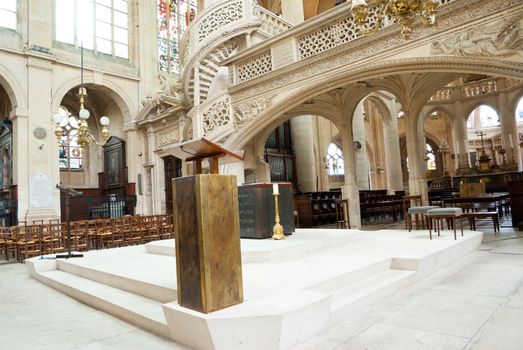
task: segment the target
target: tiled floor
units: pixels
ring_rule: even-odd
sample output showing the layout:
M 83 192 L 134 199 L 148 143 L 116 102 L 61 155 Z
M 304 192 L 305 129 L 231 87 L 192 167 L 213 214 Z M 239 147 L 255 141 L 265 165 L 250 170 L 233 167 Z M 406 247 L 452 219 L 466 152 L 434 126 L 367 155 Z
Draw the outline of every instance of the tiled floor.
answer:
M 523 233 L 504 226 L 500 235 L 494 235 L 490 223 L 484 223 L 480 229 L 485 232 L 484 242 L 479 250 L 465 257 L 454 265 L 415 284 L 401 292 L 373 305 L 356 319 L 348 315 L 345 321 L 301 345 L 295 350 L 394 349 L 483 349 L 487 350 L 504 349 L 522 349 L 523 339 L 523 252 Z M 186 349 L 167 340 L 157 337 L 80 303 L 59 293 L 28 277 L 24 264 L 0 265 L 0 348 L 15 349 Z M 378 229 L 392 227 L 386 224 L 378 224 L 364 227 Z M 403 224 L 398 222 L 393 228 L 401 228 Z

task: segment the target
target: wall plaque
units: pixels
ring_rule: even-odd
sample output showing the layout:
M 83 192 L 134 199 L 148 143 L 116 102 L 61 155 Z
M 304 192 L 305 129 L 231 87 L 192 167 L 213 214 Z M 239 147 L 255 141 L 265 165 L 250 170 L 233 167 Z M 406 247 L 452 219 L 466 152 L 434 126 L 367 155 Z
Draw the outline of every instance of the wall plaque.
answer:
M 34 176 L 30 177 L 29 184 L 30 208 L 50 208 L 52 203 L 51 182 L 50 178 L 44 174 L 38 171 Z

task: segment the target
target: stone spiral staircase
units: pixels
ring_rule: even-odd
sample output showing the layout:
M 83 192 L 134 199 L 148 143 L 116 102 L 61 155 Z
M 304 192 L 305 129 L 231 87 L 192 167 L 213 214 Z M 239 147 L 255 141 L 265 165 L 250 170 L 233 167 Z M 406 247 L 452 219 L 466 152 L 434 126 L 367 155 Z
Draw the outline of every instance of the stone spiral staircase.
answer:
M 220 71 L 221 63 L 242 48 L 251 46 L 251 42 L 258 42 L 276 35 L 292 27 L 289 23 L 267 10 L 259 6 L 255 0 L 229 0 L 217 4 L 206 9 L 197 16 L 187 29 L 180 43 L 181 77 L 185 95 L 194 107 L 188 114 L 198 130 L 193 137 L 200 137 L 205 136 L 216 141 L 219 139 L 208 134 L 216 128 L 221 129 L 232 124 L 232 108 L 223 84 L 215 84 L 220 75 L 224 80 L 224 71 Z M 220 135 L 220 129 L 213 134 Z

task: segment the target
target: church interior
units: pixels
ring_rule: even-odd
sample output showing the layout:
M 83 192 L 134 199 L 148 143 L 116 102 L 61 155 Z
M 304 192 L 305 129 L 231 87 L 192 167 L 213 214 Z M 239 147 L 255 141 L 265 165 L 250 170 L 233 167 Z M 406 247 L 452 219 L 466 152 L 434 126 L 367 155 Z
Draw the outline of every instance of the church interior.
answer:
M 523 312 L 523 2 L 515 0 L 1 0 L 0 7 L 0 318 L 5 329 L 0 342 L 26 349 L 42 348 L 35 332 L 54 348 L 151 349 L 520 349 Z M 22 341 L 14 335 L 23 327 Z

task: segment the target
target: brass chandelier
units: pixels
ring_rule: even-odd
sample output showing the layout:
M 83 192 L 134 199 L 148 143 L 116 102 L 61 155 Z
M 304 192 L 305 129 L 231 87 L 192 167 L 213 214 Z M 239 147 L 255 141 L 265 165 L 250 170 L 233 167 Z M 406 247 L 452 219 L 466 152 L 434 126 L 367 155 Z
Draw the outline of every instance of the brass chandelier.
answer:
M 84 67 L 83 62 L 83 44 L 81 47 L 81 82 L 78 95 L 80 107 L 78 115 L 80 121 L 79 125 L 75 118 L 68 115 L 58 113 L 53 116 L 53 119 L 55 123 L 55 133 L 59 145 L 63 143 L 62 137 L 67 136 L 66 145 L 70 142 L 72 137 L 76 136 L 76 142 L 84 151 L 92 141 L 101 147 L 106 143 L 110 136 L 108 127 L 110 123 L 110 118 L 106 116 L 102 116 L 99 121 L 102 126 L 101 135 L 102 143 L 98 142 L 94 136 L 90 132 L 87 121 L 90 116 L 90 112 L 84 107 L 85 99 L 87 96 L 87 91 L 83 84 L 83 71 Z
M 433 26 L 436 22 L 437 8 L 439 4 L 437 0 L 352 0 L 352 4 L 351 11 L 358 24 L 363 35 L 368 35 L 377 32 L 381 27 L 386 17 L 403 27 L 401 33 L 405 39 L 409 39 L 412 32 L 412 26 L 416 17 L 420 17 L 424 26 Z M 368 18 L 374 7 L 377 7 L 377 18 L 374 24 L 368 24 Z

